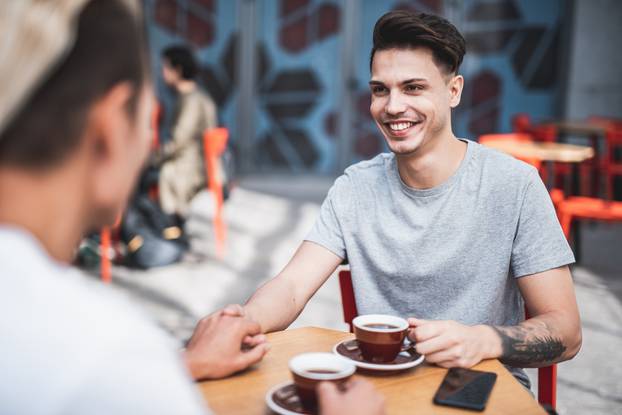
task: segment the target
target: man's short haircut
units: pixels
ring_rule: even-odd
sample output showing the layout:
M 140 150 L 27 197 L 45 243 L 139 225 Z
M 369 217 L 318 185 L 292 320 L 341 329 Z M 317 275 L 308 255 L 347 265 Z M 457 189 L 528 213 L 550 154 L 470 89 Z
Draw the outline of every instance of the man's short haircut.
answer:
M 83 9 L 79 18 L 75 42 L 68 54 L 50 73 L 20 111 L 0 135 L 0 164 L 29 168 L 45 168 L 59 163 L 77 147 L 85 128 L 88 114 L 93 104 L 118 83 L 128 81 L 134 88 L 134 95 L 128 106 L 128 114 L 133 115 L 137 105 L 139 92 L 149 77 L 149 68 L 143 22 L 120 0 L 91 0 Z
M 162 54 L 164 58 L 168 61 L 170 65 L 178 71 L 183 79 L 188 80 L 194 80 L 198 74 L 199 68 L 198 64 L 192 52 L 188 47 L 181 45 L 175 45 L 177 46 L 172 46 L 165 49 Z
M 465 40 L 453 24 L 441 17 L 422 13 L 416 13 L 409 11 L 400 10 L 386 13 L 376 23 L 373 34 L 373 45 L 370 58 L 370 71 L 372 66 L 374 56 L 377 51 L 392 49 L 412 49 L 418 47 L 425 47 L 431 49 L 436 64 L 447 74 L 456 74 L 466 52 Z

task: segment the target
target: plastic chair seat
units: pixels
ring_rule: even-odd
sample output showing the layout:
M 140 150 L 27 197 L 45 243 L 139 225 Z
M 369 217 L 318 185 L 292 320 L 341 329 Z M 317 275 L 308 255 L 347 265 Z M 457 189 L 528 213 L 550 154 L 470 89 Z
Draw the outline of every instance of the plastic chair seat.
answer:
M 589 218 L 607 221 L 615 221 L 622 220 L 622 202 L 612 201 L 602 199 L 586 197 L 571 197 L 559 203 L 559 209 L 563 212 L 568 212 L 573 214 L 573 216 L 584 218 Z
M 570 238 L 572 222 L 576 219 L 583 219 L 605 221 L 618 221 L 622 222 L 622 202 L 586 197 L 570 197 L 558 203 L 556 207 L 561 226 L 566 238 Z

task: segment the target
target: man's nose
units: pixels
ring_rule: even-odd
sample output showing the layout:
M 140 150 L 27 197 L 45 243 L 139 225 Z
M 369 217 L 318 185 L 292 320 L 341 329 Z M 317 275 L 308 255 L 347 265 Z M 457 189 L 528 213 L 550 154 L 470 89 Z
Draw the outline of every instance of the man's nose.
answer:
M 397 91 L 392 91 L 389 95 L 388 100 L 386 104 L 385 111 L 387 114 L 394 115 L 399 114 L 405 112 L 406 108 L 405 101 L 404 103 L 402 94 Z

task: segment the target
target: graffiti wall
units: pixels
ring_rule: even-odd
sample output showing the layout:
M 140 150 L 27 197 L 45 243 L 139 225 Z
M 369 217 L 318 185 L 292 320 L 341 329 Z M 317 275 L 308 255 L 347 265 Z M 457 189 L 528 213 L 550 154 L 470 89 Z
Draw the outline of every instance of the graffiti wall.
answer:
M 454 131 L 458 136 L 474 139 L 484 133 L 509 131 L 511 117 L 517 112 L 526 112 L 536 119 L 550 118 L 559 114 L 560 61 L 566 9 L 564 0 L 424 0 L 402 1 L 361 0 L 350 2 L 348 12 L 356 16 L 349 30 L 354 33 L 344 33 L 347 0 L 254 0 L 254 28 L 240 27 L 238 16 L 241 0 L 145 0 L 155 72 L 158 68 L 158 54 L 162 48 L 171 43 L 186 42 L 194 46 L 202 64 L 202 81 L 219 106 L 221 122 L 232 130 L 232 140 L 250 140 L 252 170 L 331 173 L 342 170 L 339 160 L 351 162 L 372 157 L 386 147 L 369 114 L 369 52 L 371 48 L 373 24 L 383 13 L 395 9 L 406 9 L 443 15 L 455 23 L 467 40 L 467 53 L 461 71 L 466 80 L 462 103 L 453 114 Z M 241 114 L 236 103 L 239 93 L 237 54 L 241 37 L 250 30 L 255 50 L 255 72 L 253 90 L 254 110 L 248 114 Z M 354 39 L 352 74 L 342 75 L 344 43 L 347 38 Z M 337 127 L 343 114 L 350 114 L 351 127 L 345 131 Z M 246 138 L 235 133 L 241 124 L 252 125 L 252 133 Z M 171 95 L 160 84 L 159 93 L 163 102 L 170 105 Z M 351 105 L 344 107 L 342 94 L 349 94 Z M 347 88 L 343 88 L 344 78 L 353 80 Z M 345 157 L 340 158 L 339 151 L 346 151 Z M 348 145 L 339 145 L 345 139 Z

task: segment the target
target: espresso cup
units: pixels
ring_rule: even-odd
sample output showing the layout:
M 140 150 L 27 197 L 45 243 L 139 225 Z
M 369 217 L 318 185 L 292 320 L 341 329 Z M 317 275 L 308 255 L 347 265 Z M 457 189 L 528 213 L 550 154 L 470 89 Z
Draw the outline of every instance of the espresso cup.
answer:
M 322 381 L 328 381 L 341 384 L 347 381 L 355 372 L 356 368 L 354 364 L 341 357 L 331 353 L 305 353 L 293 357 L 289 362 L 289 368 L 292 373 L 297 393 L 303 406 L 306 410 L 313 411 L 317 410 L 317 401 L 316 388 L 318 383 Z
M 354 332 L 360 349 L 365 360 L 374 363 L 387 363 L 393 361 L 403 349 L 404 340 L 407 334 L 409 326 L 408 322 L 404 319 L 396 316 L 377 314 L 370 314 L 357 317 L 353 320 Z

